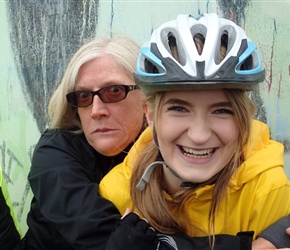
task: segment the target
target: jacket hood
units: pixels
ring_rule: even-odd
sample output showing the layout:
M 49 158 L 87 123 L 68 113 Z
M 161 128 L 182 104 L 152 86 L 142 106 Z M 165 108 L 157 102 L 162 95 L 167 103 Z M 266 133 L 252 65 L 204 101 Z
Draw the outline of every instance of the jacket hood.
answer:
M 247 145 L 243 150 L 245 160 L 238 169 L 236 173 L 233 177 L 233 184 L 239 186 L 244 184 L 263 172 L 273 168 L 284 168 L 284 145 L 276 141 L 271 140 L 268 126 L 265 124 L 256 120 L 253 120 L 252 127 L 251 135 L 249 141 Z
M 130 178 L 132 173 L 132 169 L 134 166 L 140 152 L 142 152 L 142 151 L 149 142 L 153 140 L 153 133 L 151 127 L 147 127 L 143 132 L 138 139 L 131 148 L 123 162 L 123 172 L 125 176 L 126 180 Z

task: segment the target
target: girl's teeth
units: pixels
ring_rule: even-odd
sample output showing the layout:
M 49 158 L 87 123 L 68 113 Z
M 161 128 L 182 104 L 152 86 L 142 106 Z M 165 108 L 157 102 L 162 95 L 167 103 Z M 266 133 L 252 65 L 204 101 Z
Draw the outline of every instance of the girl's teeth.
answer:
M 190 148 L 184 147 L 182 147 L 182 148 L 184 155 L 189 156 L 194 156 L 196 158 L 205 158 L 210 157 L 213 153 L 214 150 L 212 149 L 199 150 L 195 150 Z

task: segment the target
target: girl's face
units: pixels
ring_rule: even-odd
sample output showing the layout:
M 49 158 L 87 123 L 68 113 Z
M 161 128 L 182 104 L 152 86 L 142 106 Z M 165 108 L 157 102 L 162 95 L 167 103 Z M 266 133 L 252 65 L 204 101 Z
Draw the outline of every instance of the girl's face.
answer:
M 156 127 L 157 136 L 160 150 L 165 161 L 171 169 L 175 172 L 185 181 L 196 183 L 205 182 L 222 170 L 230 160 L 234 154 L 238 143 L 238 129 L 234 114 L 229 100 L 223 90 L 195 90 L 193 91 L 169 91 L 164 94 L 164 98 L 162 102 L 160 115 Z M 166 182 L 169 186 L 169 190 L 173 191 L 179 189 L 181 181 L 172 174 L 168 168 L 164 167 Z M 146 117 L 152 118 L 152 114 Z M 152 121 L 148 123 L 153 125 Z

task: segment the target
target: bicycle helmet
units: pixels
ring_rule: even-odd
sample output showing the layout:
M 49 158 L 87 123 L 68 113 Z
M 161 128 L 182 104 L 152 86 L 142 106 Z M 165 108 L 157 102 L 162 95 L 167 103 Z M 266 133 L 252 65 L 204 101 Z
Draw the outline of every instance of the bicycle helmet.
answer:
M 136 82 L 145 93 L 160 91 L 206 88 L 236 88 L 240 89 L 251 90 L 260 82 L 264 80 L 265 72 L 262 68 L 261 58 L 253 41 L 248 38 L 244 30 L 233 22 L 224 18 L 220 18 L 217 14 L 212 13 L 210 14 L 204 14 L 197 17 L 190 15 L 178 15 L 177 19 L 165 23 L 158 28 L 152 33 L 151 40 L 142 47 L 140 51 L 134 76 Z M 199 37 L 203 44 L 203 49 L 198 50 L 198 46 L 193 40 Z M 225 57 L 220 60 L 221 47 L 225 48 Z

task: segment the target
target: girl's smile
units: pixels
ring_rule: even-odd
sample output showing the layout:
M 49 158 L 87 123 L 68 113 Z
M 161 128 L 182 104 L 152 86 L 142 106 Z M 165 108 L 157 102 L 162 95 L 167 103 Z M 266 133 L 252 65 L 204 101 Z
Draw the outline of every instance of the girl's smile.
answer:
M 191 148 L 185 147 L 180 146 L 180 148 L 184 155 L 187 156 L 199 159 L 204 158 L 202 159 L 208 158 L 212 156 L 214 152 L 214 149 L 208 149 L 196 150 Z

